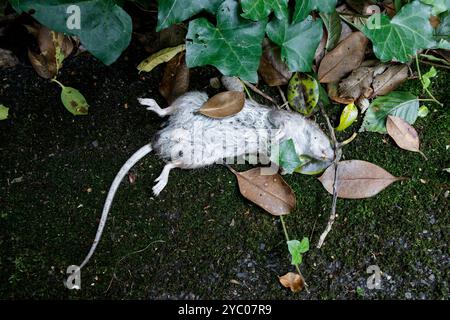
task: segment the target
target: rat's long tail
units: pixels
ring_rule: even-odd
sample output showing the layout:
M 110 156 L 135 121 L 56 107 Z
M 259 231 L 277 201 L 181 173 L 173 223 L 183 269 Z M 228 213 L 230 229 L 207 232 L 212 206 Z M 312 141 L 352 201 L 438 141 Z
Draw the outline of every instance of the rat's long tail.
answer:
M 125 163 L 115 177 L 111 186 L 108 193 L 104 206 L 101 217 L 95 237 L 95 238 L 89 252 L 79 267 L 80 271 L 88 262 L 94 253 L 102 235 L 103 230 L 106 223 L 109 212 L 115 195 L 119 187 L 121 182 L 131 168 L 138 162 L 148 154 L 152 151 L 151 144 L 147 144 L 134 153 Z

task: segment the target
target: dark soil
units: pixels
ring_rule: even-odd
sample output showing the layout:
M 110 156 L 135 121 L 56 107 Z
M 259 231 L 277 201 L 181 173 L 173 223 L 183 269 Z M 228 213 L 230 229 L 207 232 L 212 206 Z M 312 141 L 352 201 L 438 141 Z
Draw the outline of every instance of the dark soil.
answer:
M 173 170 L 167 187 L 157 199 L 150 190 L 164 163 L 152 154 L 132 169 L 137 178 L 135 183 L 124 182 L 117 196 L 101 242 L 94 257 L 82 272 L 82 290 L 67 290 L 63 284 L 67 266 L 80 263 L 91 245 L 108 188 L 119 168 L 134 151 L 148 142 L 161 124 L 161 119 L 137 103 L 137 97 L 153 97 L 164 107 L 166 103 L 157 90 L 163 71 L 161 66 L 150 73 L 139 75 L 135 67 L 148 54 L 134 42 L 118 61 L 108 68 L 87 54 L 68 59 L 58 79 L 66 85 L 77 88 L 84 94 L 91 106 L 88 117 L 73 117 L 60 103 L 58 86 L 38 77 L 30 65 L 24 64 L 0 72 L 0 102 L 10 107 L 10 119 L 0 122 L 0 249 L 0 298 L 26 298 L 197 299 L 357 299 L 389 298 L 400 299 L 448 299 L 449 288 L 448 211 L 449 174 L 441 170 L 449 166 L 449 73 L 440 70 L 432 85 L 433 93 L 447 105 L 429 104 L 430 114 L 416 123 L 428 162 L 418 154 L 399 149 L 389 137 L 373 133 L 363 133 L 344 150 L 345 158 L 367 160 L 383 167 L 393 174 L 411 178 L 394 184 L 374 198 L 354 201 L 338 200 L 338 218 L 322 250 L 314 248 L 328 220 L 331 198 L 314 177 L 295 175 L 285 177 L 297 195 L 297 209 L 285 219 L 291 236 L 300 239 L 305 236 L 310 237 L 312 248 L 305 256 L 301 269 L 309 285 L 310 293 L 294 294 L 280 285 L 277 277 L 295 269 L 291 265 L 279 219 L 269 215 L 240 196 L 233 174 L 220 165 L 192 171 Z M 219 74 L 212 68 L 198 68 L 191 71 L 191 90 L 209 90 L 209 79 Z M 369 265 L 378 265 L 382 272 L 382 289 L 369 290 L 366 286 Z M 421 94 L 418 81 L 408 81 L 402 89 Z

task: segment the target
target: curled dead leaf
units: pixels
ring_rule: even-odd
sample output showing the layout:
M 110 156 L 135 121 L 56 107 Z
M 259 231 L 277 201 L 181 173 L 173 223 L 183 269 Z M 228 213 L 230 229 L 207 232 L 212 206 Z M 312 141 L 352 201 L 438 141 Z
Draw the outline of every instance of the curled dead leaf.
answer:
M 66 58 L 71 54 L 74 48 L 74 45 L 70 37 L 66 36 L 62 33 L 55 32 L 43 26 L 36 25 L 34 26 L 28 26 L 28 30 L 36 37 L 38 42 L 40 53 L 35 53 L 29 50 L 28 56 L 33 67 L 40 76 L 44 78 L 50 79 L 56 76 L 61 67 L 64 60 Z
M 0 69 L 13 67 L 14 66 L 18 64 L 19 62 L 18 58 L 14 55 L 11 51 L 0 48 Z
M 280 277 L 279 278 L 280 283 L 285 287 L 291 289 L 292 292 L 299 292 L 303 289 L 305 284 L 304 280 L 301 275 L 292 272 L 288 272 L 288 273 Z
M 261 168 L 254 168 L 244 172 L 238 172 L 230 167 L 229 168 L 236 176 L 241 194 L 246 198 L 273 215 L 277 216 L 289 214 L 295 207 L 296 203 L 296 199 L 295 194 L 288 184 L 283 179 L 279 174 L 267 175 L 261 173 Z
M 30 50 L 28 50 L 28 55 L 30 62 L 37 73 L 37 74 L 43 78 L 48 79 L 49 79 L 53 78 L 56 74 L 56 65 L 49 64 L 48 62 L 43 55 L 36 53 L 35 53 Z
M 368 41 L 362 32 L 354 32 L 342 41 L 331 51 L 325 55 L 320 64 L 318 72 L 318 78 L 321 83 L 337 82 L 348 73 L 357 68 L 363 60 Z
M 394 176 L 382 168 L 369 162 L 358 160 L 348 160 L 344 161 L 339 161 L 338 166 L 337 193 L 339 198 L 356 199 L 366 198 L 374 196 L 391 184 L 396 181 L 403 180 L 404 178 Z M 333 195 L 333 187 L 335 170 L 335 166 L 333 165 L 327 168 L 323 175 L 318 179 L 329 193 Z
M 263 44 L 263 54 L 262 54 L 258 71 L 266 83 L 270 86 L 276 86 L 283 85 L 287 84 L 292 75 L 292 74 L 286 64 L 282 61 L 281 56 L 280 48 L 276 46 L 272 45 L 268 39 L 264 39 Z
M 373 67 L 360 67 L 352 71 L 352 72 L 348 77 L 342 80 L 339 84 L 339 89 L 338 96 L 342 99 L 346 98 L 355 100 L 362 96 L 366 96 L 368 91 L 372 92 L 371 86 L 373 79 Z
M 163 77 L 159 86 L 159 91 L 161 94 L 167 101 L 170 104 L 177 98 L 188 91 L 189 85 L 190 75 L 189 68 L 187 68 L 185 61 L 185 55 L 183 51 L 177 55 L 166 64 L 164 72 Z
M 354 102 L 353 98 L 349 98 L 341 97 L 338 92 L 338 82 L 327 83 L 327 92 L 330 99 L 338 103 L 345 104 L 349 104 Z
M 245 93 L 236 91 L 225 91 L 227 92 L 222 92 L 215 95 L 202 105 L 198 112 L 204 115 L 212 118 L 216 118 L 220 119 L 236 114 L 241 111 L 244 105 L 245 101 Z
M 396 116 L 389 115 L 386 124 L 386 128 L 388 133 L 393 139 L 399 147 L 405 150 L 416 152 L 420 153 L 426 160 L 428 158 L 420 150 L 420 143 L 419 138 L 417 132 L 408 122 L 401 118 Z
M 373 98 L 379 95 L 385 95 L 394 90 L 402 83 L 408 78 L 409 69 L 406 64 L 399 64 L 397 65 L 393 65 L 387 68 L 382 74 L 376 75 L 373 81 L 372 85 L 373 91 L 372 95 L 367 98 Z

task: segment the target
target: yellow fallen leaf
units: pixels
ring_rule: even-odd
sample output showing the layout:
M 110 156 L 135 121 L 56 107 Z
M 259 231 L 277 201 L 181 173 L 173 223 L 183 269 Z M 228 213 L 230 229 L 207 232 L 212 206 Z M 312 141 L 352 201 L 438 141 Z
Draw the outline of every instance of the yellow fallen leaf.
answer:
M 342 131 L 349 127 L 357 118 L 358 114 L 358 109 L 355 105 L 354 103 L 349 103 L 344 109 L 341 114 L 339 126 L 334 130 L 338 131 Z
M 179 53 L 185 50 L 185 46 L 186 45 L 182 44 L 175 47 L 171 47 L 163 49 L 153 54 L 149 57 L 140 63 L 137 68 L 140 72 L 144 71 L 149 72 L 154 69 L 158 65 L 169 61 Z

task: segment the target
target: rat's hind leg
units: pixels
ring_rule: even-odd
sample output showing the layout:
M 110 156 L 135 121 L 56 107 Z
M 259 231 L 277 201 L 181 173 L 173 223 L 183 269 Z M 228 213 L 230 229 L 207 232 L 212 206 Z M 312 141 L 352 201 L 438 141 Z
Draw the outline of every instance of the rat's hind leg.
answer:
M 175 111 L 175 107 L 174 106 L 170 106 L 166 108 L 162 109 L 154 99 L 139 98 L 138 100 L 140 104 L 148 106 L 147 110 L 152 111 L 156 113 L 161 117 L 165 117 L 165 116 L 169 115 Z
M 162 171 L 160 175 L 156 180 L 155 178 L 155 182 L 158 182 L 152 189 L 155 196 L 158 196 L 160 193 L 165 187 L 167 185 L 170 171 L 175 168 L 179 168 L 183 166 L 183 162 L 181 160 L 177 160 L 177 161 L 170 162 L 166 164 Z

